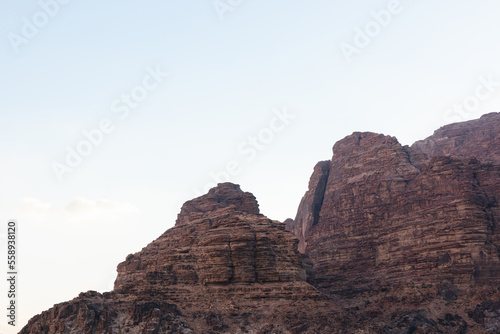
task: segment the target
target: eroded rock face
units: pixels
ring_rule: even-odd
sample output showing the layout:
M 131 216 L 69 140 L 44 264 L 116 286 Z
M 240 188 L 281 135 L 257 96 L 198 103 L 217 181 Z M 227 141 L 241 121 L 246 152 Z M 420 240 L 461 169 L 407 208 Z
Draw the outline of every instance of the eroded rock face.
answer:
M 308 190 L 303 198 L 294 221 L 287 221 L 287 229 L 294 232 L 300 241 L 300 250 L 311 258 L 317 286 L 331 296 L 341 296 L 348 307 L 359 307 L 363 314 L 392 326 L 400 310 L 413 312 L 423 308 L 429 321 L 422 322 L 422 326 L 429 326 L 434 323 L 442 331 L 450 317 L 463 319 L 469 327 L 459 326 L 463 332 L 485 332 L 468 318 L 468 310 L 478 301 L 499 300 L 500 276 L 500 245 L 498 221 L 500 214 L 498 203 L 500 186 L 500 165 L 495 162 L 500 154 L 498 127 L 499 114 L 489 114 L 480 120 L 447 126 L 439 130 L 431 137 L 410 147 L 401 146 L 394 137 L 370 133 L 355 133 L 334 144 L 332 161 L 319 163 L 313 172 Z M 318 216 L 318 206 L 312 203 L 321 203 Z
M 500 153 L 498 148 L 500 147 L 500 113 L 489 113 L 476 120 L 465 122 L 456 123 L 444 126 L 435 131 L 433 135 L 412 145 L 412 150 L 422 152 L 426 154 L 430 157 L 437 156 L 455 156 L 463 158 L 470 158 L 474 157 L 484 163 L 500 163 Z
M 206 195 L 194 199 L 187 202 L 183 205 L 176 221 L 176 226 L 182 225 L 210 214 L 215 210 L 232 206 L 237 211 L 245 213 L 259 215 L 259 206 L 257 201 L 253 194 L 241 191 L 240 186 L 230 183 L 220 183 L 217 187 L 210 189 Z
M 475 309 L 469 311 L 468 314 L 470 318 L 474 320 L 477 324 L 483 325 L 486 331 L 492 333 L 500 333 L 500 302 L 484 302 L 477 305 Z
M 39 334 L 54 333 L 172 333 L 193 334 L 194 332 L 186 322 L 175 304 L 153 298 L 147 300 L 131 296 L 121 296 L 114 293 L 101 294 L 93 291 L 89 291 L 68 302 L 61 303 L 33 318 L 29 321 L 28 325 L 23 328 L 20 333 L 35 333 Z
M 296 251 L 296 239 L 292 234 L 285 231 L 285 226 L 260 215 L 247 215 L 229 207 L 216 210 L 199 219 L 172 228 L 137 254 L 128 256 L 125 262 L 118 265 L 118 275 L 115 285 L 116 291 L 139 291 L 169 285 L 200 285 L 242 283 L 264 283 L 306 281 L 306 269 L 302 261 L 302 255 Z
M 312 227 L 318 223 L 319 219 L 319 214 L 323 203 L 325 190 L 330 170 L 330 161 L 321 161 L 314 167 L 314 171 L 309 182 L 309 189 L 301 201 L 297 213 L 295 220 L 287 220 L 285 223 L 287 230 L 292 231 L 295 235 L 299 236 L 299 244 L 298 248 L 300 252 L 304 253 L 307 245 L 307 241 L 306 234 Z
M 243 192 L 237 185 L 225 183 L 218 186 L 205 195 L 184 204 L 175 227 L 170 229 L 138 253 L 129 255 L 126 260 L 118 265 L 118 274 L 113 292 L 101 295 L 97 293 L 83 294 L 72 301 L 58 305 L 31 320 L 21 333 L 240 333 L 341 333 L 339 324 L 348 320 L 346 314 L 323 294 L 307 282 L 310 264 L 297 249 L 298 241 L 292 233 L 285 231 L 285 225 L 259 214 L 257 202 L 252 194 Z

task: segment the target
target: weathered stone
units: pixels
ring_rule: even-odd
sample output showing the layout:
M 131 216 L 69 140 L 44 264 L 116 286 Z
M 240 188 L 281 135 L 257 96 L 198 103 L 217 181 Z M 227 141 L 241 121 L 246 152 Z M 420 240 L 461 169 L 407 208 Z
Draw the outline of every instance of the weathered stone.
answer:
M 435 131 L 433 135 L 423 140 L 415 142 L 412 146 L 412 151 L 424 153 L 430 157 L 435 156 L 454 156 L 462 158 L 476 158 L 483 163 L 500 163 L 500 154 L 499 150 L 500 144 L 500 113 L 490 113 L 482 116 L 479 119 L 466 122 L 456 123 L 444 126 Z
M 235 210 L 245 213 L 252 214 L 259 214 L 259 206 L 255 197 L 251 193 L 241 191 L 239 185 L 228 183 L 220 183 L 217 187 L 210 189 L 207 194 L 184 203 L 179 214 L 176 222 L 176 226 L 185 224 L 195 219 L 201 218 L 205 215 L 211 213 L 217 209 L 234 206 Z
M 61 304 L 33 318 L 21 333 L 243 333 L 317 333 L 320 328 L 327 328 L 329 333 L 339 333 L 338 324 L 347 315 L 339 307 L 307 282 L 311 264 L 297 249 L 298 241 L 292 233 L 285 231 L 285 225 L 259 214 L 257 202 L 252 194 L 242 192 L 238 186 L 226 183 L 212 189 L 205 195 L 184 204 L 175 227 L 168 230 L 138 253 L 127 256 L 126 260 L 118 265 L 118 274 L 113 291 L 104 295 L 94 293 L 81 295 L 73 301 Z M 320 315 L 321 321 L 310 321 Z
M 299 240 L 299 249 L 311 258 L 316 286 L 334 298 L 341 297 L 347 308 L 357 307 L 365 310 L 359 313 L 393 327 L 398 311 L 412 312 L 425 309 L 429 321 L 415 321 L 424 332 L 432 332 L 431 327 L 444 331 L 447 323 L 445 315 L 458 309 L 460 318 L 466 318 L 466 309 L 471 302 L 481 300 L 500 300 L 496 287 L 500 287 L 500 239 L 498 199 L 500 195 L 500 144 L 498 140 L 500 113 L 485 115 L 479 120 L 446 126 L 437 131 L 433 136 L 410 147 L 400 145 L 394 137 L 371 133 L 355 133 L 334 144 L 332 161 L 317 164 L 311 177 L 308 190 L 301 201 L 295 220 L 287 220 L 287 229 L 295 233 Z M 459 320 L 456 330 L 482 333 L 484 329 L 468 328 L 465 320 Z M 391 332 L 377 327 L 372 327 L 373 332 Z M 436 309 L 436 305 L 441 302 L 455 305 L 444 305 Z

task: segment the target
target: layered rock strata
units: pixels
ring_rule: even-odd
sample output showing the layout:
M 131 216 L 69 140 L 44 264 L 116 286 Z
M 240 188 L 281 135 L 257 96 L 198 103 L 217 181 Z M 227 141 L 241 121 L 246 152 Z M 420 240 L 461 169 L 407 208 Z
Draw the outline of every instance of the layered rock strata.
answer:
M 311 258 L 317 286 L 330 296 L 341 296 L 348 307 L 362 305 L 365 312 L 387 323 L 402 310 L 427 310 L 431 320 L 438 324 L 448 313 L 466 320 L 463 327 L 476 328 L 467 313 L 479 303 L 499 302 L 500 276 L 500 247 L 499 212 L 500 184 L 499 143 L 500 113 L 484 115 L 480 120 L 446 126 L 437 131 L 434 135 L 409 147 L 400 145 L 396 138 L 372 133 L 355 133 L 334 144 L 332 160 L 317 164 L 310 179 L 309 188 L 301 201 L 295 220 L 287 220 L 287 228 L 299 238 L 299 249 Z
M 307 282 L 308 265 L 303 256 L 297 249 L 297 239 L 285 229 L 284 224 L 269 219 L 259 213 L 258 204 L 253 195 L 242 192 L 237 185 L 227 183 L 210 190 L 208 194 L 184 204 L 174 227 L 170 229 L 138 253 L 129 255 L 126 260 L 118 265 L 118 274 L 113 292 L 102 294 L 91 292 L 82 295 L 72 301 L 55 306 L 51 309 L 33 318 L 20 333 L 318 333 L 337 333 L 344 318 L 344 312 L 325 296 Z

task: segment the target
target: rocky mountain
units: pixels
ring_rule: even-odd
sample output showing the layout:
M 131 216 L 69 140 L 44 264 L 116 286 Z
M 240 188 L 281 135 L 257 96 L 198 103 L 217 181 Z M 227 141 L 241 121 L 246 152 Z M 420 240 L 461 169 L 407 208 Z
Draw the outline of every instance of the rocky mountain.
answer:
M 299 238 L 299 250 L 311 257 L 317 288 L 331 296 L 342 296 L 345 307 L 358 307 L 364 316 L 374 322 L 388 323 L 404 314 L 408 316 L 419 314 L 423 322 L 438 324 L 434 332 L 445 331 L 447 326 L 440 326 L 449 319 L 452 332 L 500 333 L 500 236 L 498 200 L 500 196 L 500 113 L 484 115 L 479 120 L 445 126 L 432 136 L 409 147 L 401 145 L 396 138 L 372 133 L 355 133 L 334 144 L 332 159 L 317 164 L 310 179 L 309 188 L 301 202 L 295 219 L 286 221 L 287 228 Z M 481 314 L 480 319 L 473 314 Z
M 252 194 L 243 192 L 237 185 L 226 183 L 210 190 L 208 194 L 184 204 L 174 226 L 138 253 L 129 255 L 126 260 L 118 265 L 118 274 L 113 291 L 107 293 L 87 292 L 68 302 L 57 305 L 30 320 L 21 333 L 260 333 L 340 333 L 348 314 L 307 282 L 311 264 L 297 250 L 297 239 L 287 231 L 282 223 L 271 220 L 260 214 L 256 199 Z
M 118 274 L 113 291 L 102 294 L 90 291 L 33 317 L 21 333 L 265 333 L 391 333 L 500 333 L 500 209 L 498 203 L 500 196 L 500 113 L 493 113 L 476 120 L 444 126 L 429 137 L 410 146 L 402 146 L 396 138 L 368 132 L 356 132 L 334 144 L 332 159 L 316 164 L 295 218 L 282 223 L 270 219 L 259 213 L 259 206 L 254 196 L 231 183 L 220 184 L 205 195 L 187 202 L 182 207 L 174 226 L 139 252 L 128 256 L 118 267 Z

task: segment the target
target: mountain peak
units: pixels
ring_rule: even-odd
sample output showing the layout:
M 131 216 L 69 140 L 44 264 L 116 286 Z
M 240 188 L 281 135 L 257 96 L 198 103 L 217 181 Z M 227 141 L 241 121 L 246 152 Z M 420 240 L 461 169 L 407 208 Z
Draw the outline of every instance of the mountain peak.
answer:
M 232 207 L 237 211 L 250 214 L 259 214 L 259 205 L 254 195 L 248 192 L 242 191 L 239 185 L 227 182 L 228 183 L 220 183 L 215 187 L 209 190 L 207 194 L 186 202 L 183 205 L 176 221 L 176 226 L 184 225 L 195 219 L 200 218 L 209 213 L 223 208 Z

